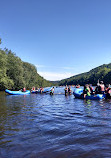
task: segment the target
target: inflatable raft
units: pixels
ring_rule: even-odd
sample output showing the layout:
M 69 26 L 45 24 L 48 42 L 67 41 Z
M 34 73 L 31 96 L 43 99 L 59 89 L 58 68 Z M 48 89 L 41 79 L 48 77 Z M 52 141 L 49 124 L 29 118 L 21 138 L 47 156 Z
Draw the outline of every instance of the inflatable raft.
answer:
M 11 95 L 23 95 L 30 94 L 30 91 L 28 89 L 26 92 L 18 91 L 13 91 L 6 89 L 5 92 Z
M 101 94 L 97 94 L 89 96 L 87 96 L 84 98 L 84 96 L 80 94 L 84 93 L 83 92 L 83 89 L 78 88 L 76 89 L 75 89 L 73 93 L 75 97 L 76 98 L 81 99 L 88 99 L 95 100 L 99 100 L 105 98 L 105 95 Z

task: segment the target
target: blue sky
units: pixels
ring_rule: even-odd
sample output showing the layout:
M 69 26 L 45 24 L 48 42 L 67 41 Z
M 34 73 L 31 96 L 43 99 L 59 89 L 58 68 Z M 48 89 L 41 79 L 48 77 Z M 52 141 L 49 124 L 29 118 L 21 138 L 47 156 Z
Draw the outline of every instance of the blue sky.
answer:
M 37 70 L 40 75 L 49 80 L 57 80 L 69 77 L 73 75 L 88 71 L 94 68 L 103 64 L 107 64 L 111 62 L 111 0 L 0 0 L 0 36 L 2 39 L 2 44 L 0 47 L 2 48 L 6 47 L 14 52 L 24 61 L 29 62 L 37 66 Z

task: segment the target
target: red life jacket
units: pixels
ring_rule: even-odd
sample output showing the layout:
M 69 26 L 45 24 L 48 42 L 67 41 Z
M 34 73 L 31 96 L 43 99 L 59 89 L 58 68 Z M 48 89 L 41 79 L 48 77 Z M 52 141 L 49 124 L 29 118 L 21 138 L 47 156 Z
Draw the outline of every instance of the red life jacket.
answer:
M 110 88 L 106 88 L 105 92 L 110 94 L 111 93 Z
M 23 92 L 27 91 L 26 90 L 26 88 L 23 88 Z

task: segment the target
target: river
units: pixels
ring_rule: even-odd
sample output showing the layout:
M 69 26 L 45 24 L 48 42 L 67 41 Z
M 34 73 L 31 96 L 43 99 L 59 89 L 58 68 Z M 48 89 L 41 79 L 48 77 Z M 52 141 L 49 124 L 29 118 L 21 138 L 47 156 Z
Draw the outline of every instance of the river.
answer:
M 6 96 L 4 92 L 0 92 L 0 158 L 63 158 L 111 158 L 111 100 L 102 100 L 98 101 L 86 100 L 75 99 L 73 95 L 67 96 L 64 95 L 64 87 L 61 88 L 55 88 L 55 93 L 52 97 L 48 94 L 35 94 L 16 96 L 11 95 L 7 95 Z M 63 94 L 59 94 L 60 91 Z

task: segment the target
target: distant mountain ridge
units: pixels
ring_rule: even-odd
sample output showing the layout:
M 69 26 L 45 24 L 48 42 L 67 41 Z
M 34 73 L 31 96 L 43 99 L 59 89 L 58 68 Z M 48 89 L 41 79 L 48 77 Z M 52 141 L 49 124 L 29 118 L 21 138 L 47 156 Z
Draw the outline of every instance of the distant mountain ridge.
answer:
M 59 85 L 74 85 L 78 84 L 83 85 L 87 83 L 91 83 L 92 85 L 96 85 L 98 80 L 99 78 L 99 80 L 103 80 L 105 84 L 109 84 L 107 83 L 111 84 L 111 63 L 107 64 L 104 64 L 95 68 L 94 68 L 88 72 L 82 73 L 71 77 L 66 79 L 64 79 L 60 81 L 59 80 Z

